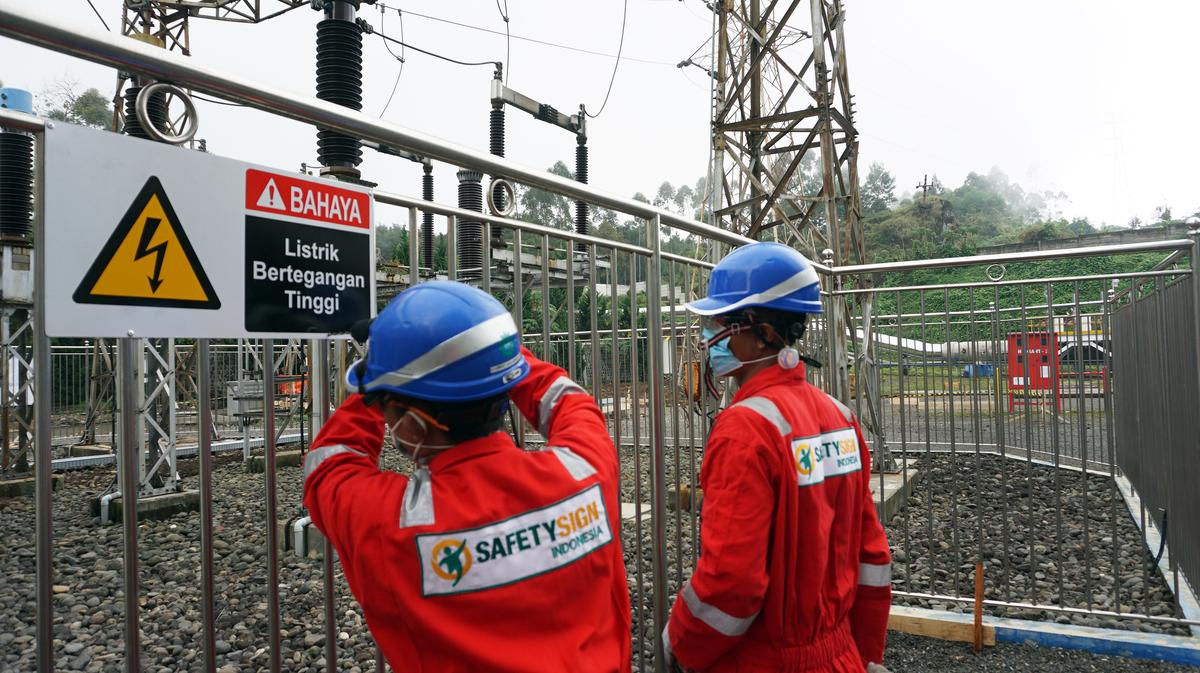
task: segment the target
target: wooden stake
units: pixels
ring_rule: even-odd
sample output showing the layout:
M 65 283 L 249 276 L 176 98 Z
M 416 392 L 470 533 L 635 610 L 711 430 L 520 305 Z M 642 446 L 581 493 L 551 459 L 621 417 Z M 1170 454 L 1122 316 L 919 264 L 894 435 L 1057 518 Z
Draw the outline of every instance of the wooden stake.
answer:
M 984 596 L 984 568 L 982 562 L 977 562 L 975 569 L 975 591 L 974 614 L 974 650 L 977 654 L 982 651 L 984 643 L 984 632 L 982 618 L 982 612 Z

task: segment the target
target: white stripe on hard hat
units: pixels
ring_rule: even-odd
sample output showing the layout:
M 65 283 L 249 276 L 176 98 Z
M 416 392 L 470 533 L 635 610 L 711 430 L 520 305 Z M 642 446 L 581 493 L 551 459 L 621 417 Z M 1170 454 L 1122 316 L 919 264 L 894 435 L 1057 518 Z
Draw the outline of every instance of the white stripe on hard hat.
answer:
M 712 309 L 701 309 L 694 307 L 694 303 L 686 305 L 688 310 L 699 315 L 714 315 L 732 312 L 750 304 L 763 304 L 788 295 L 819 281 L 815 268 L 811 266 L 764 291 L 747 296 L 732 304 Z
M 378 386 L 402 386 L 470 356 L 509 337 L 517 334 L 517 328 L 510 314 L 502 313 L 448 339 L 412 361 L 400 369 L 386 373 L 370 381 L 363 382 L 363 387 L 368 390 Z

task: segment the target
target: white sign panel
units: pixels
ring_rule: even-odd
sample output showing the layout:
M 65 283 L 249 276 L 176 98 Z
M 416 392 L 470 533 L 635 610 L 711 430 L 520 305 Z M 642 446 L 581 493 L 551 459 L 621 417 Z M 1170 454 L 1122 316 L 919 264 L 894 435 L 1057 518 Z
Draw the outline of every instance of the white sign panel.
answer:
M 204 337 L 213 338 L 312 337 L 345 332 L 375 312 L 373 197 L 366 188 L 268 169 L 199 152 L 60 123 L 46 130 L 45 258 L 46 332 L 53 337 Z

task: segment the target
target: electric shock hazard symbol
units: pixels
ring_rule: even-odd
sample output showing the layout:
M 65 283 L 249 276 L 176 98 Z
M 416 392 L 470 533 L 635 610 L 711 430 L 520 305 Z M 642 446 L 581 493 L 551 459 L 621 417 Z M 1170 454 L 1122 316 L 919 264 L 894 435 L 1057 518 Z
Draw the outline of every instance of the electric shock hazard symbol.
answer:
M 158 178 L 151 175 L 81 281 L 73 296 L 75 303 L 203 309 L 219 309 L 221 304 Z

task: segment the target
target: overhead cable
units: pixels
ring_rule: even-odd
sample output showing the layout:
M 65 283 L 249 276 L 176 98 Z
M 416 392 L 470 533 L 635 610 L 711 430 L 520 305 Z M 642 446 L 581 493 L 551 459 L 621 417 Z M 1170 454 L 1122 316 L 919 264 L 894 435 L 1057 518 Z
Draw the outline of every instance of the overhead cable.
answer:
M 463 61 L 446 56 L 424 49 L 420 48 L 401 40 L 391 37 L 380 31 L 376 31 L 360 19 L 361 24 L 365 32 L 378 34 L 384 40 L 432 57 L 436 58 L 459 65 L 468 66 L 497 66 L 502 64 L 498 61 L 483 61 L 473 62 Z
M 503 0 L 504 5 L 501 9 L 501 0 L 496 0 L 497 8 L 505 24 L 506 50 L 504 69 L 505 84 L 507 85 L 511 71 L 511 43 L 510 20 L 507 4 L 507 0 Z
M 106 31 L 111 32 L 111 29 L 101 14 L 97 9 L 92 0 L 86 0 L 89 5 L 104 27 L 105 27 Z
M 597 51 L 544 40 L 512 34 L 510 36 L 512 40 L 518 40 L 569 51 L 607 58 L 616 58 L 615 54 Z M 409 10 L 404 10 L 407 15 L 426 19 L 481 32 L 504 36 L 504 32 L 430 15 L 420 13 Z M 662 66 L 675 66 L 676 62 L 672 62 L 622 55 L 622 60 Z
M 382 118 L 390 106 L 398 87 L 404 68 L 405 63 L 404 52 L 404 47 L 401 45 L 401 53 L 398 55 L 393 52 L 386 39 L 383 39 L 385 47 L 391 55 L 399 61 L 399 68 L 391 91 L 385 105 L 379 114 L 379 118 Z M 397 10 L 400 21 L 400 40 L 404 41 L 404 32 L 403 13 Z M 385 8 L 380 5 L 380 24 L 381 38 L 383 37 L 382 32 L 384 28 L 384 20 Z
M 589 118 L 597 118 L 604 110 L 609 99 L 621 59 L 621 54 L 623 50 L 623 44 L 625 36 L 628 2 L 628 0 L 624 0 L 623 5 L 622 24 L 618 50 L 614 64 L 612 74 L 604 100 L 598 112 L 593 114 L 583 111 Z

